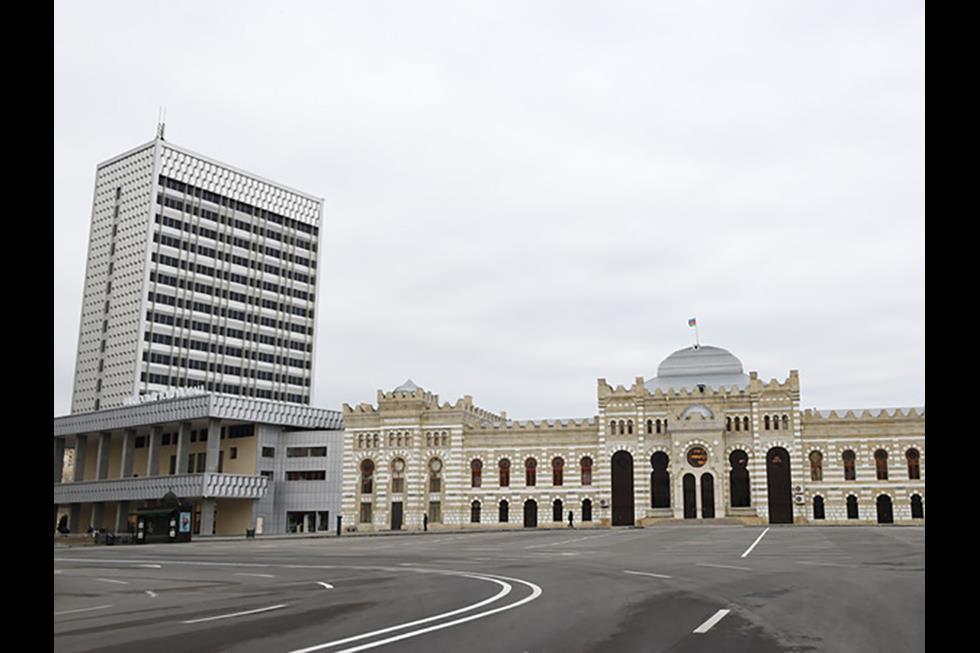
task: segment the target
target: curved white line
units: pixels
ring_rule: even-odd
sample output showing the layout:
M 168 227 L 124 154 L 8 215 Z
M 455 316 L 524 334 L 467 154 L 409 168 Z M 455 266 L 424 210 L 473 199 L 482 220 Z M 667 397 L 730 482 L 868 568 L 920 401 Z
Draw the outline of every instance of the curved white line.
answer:
M 487 575 L 488 578 L 501 578 L 524 584 L 532 588 L 532 593 L 527 597 L 515 603 L 458 619 L 453 621 L 435 625 L 429 627 L 351 648 L 341 650 L 336 653 L 353 653 L 424 634 L 453 626 L 515 608 L 538 598 L 543 592 L 540 587 L 530 582 L 519 579 Z
M 512 585 L 499 580 L 466 574 L 449 574 L 490 581 L 501 585 L 503 589 L 494 596 L 474 604 L 448 612 L 430 616 L 425 618 L 346 638 L 291 651 L 290 653 L 307 653 L 331 647 L 414 626 L 482 607 L 502 599 L 512 591 Z

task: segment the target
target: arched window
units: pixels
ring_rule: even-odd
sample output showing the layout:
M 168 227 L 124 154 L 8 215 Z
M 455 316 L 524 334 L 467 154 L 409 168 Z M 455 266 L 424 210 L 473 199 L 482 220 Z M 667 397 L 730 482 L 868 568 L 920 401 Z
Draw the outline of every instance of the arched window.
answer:
M 819 496 L 815 496 L 813 499 L 813 515 L 815 520 L 820 520 L 825 519 L 824 501 L 823 497 Z
M 908 468 L 908 478 L 911 480 L 916 480 L 920 479 L 919 458 L 919 453 L 916 448 L 911 448 L 906 451 L 906 456 Z
M 913 494 L 910 499 L 911 505 L 911 515 L 912 519 L 923 519 L 924 517 L 922 497 L 917 494 Z
M 506 458 L 499 461 L 499 483 L 500 487 L 509 487 L 509 477 L 510 461 Z
M 847 519 L 858 519 L 858 500 L 856 496 L 851 495 L 847 497 L 846 503 L 847 509 Z
M 842 455 L 844 470 L 844 480 L 855 480 L 855 461 L 856 457 L 854 452 L 851 450 L 845 450 Z
M 553 501 L 553 522 L 563 522 L 563 504 L 560 498 Z
M 528 458 L 525 462 L 526 479 L 525 480 L 526 486 L 536 486 L 536 460 L 533 458 Z
M 432 436 L 431 432 L 426 432 L 426 446 L 431 448 L 432 444 Z
M 498 511 L 498 522 L 503 523 L 507 523 L 509 520 L 509 505 L 506 500 L 502 500 L 499 504 Z
M 749 474 L 747 466 L 748 456 L 746 452 L 741 450 L 735 450 L 730 455 L 729 460 L 731 465 L 730 478 L 730 485 L 731 503 L 732 507 L 746 507 L 750 506 L 750 491 Z
M 668 468 L 669 458 L 667 454 L 663 452 L 655 452 L 651 457 L 651 464 L 652 468 L 651 477 L 651 508 L 670 508 L 670 482 Z
M 874 454 L 876 472 L 877 480 L 888 480 L 887 452 L 882 449 L 877 449 Z
M 780 416 L 777 415 L 773 416 L 773 430 L 779 430 L 780 428 L 780 422 L 779 417 Z
M 556 457 L 552 460 L 553 486 L 559 486 L 563 485 L 563 470 L 564 462 L 561 457 Z
M 732 431 L 732 422 L 731 417 L 726 417 L 726 431 Z
M 363 434 L 359 434 L 357 439 L 358 445 L 357 443 L 357 448 L 363 448 L 364 444 L 364 438 Z
M 373 436 L 373 448 L 378 448 L 379 446 L 379 435 L 380 434 L 376 433 Z
M 783 415 L 782 418 L 782 424 L 783 430 L 789 430 L 789 426 L 788 417 L 787 415 Z
M 622 419 L 619 422 L 619 434 L 624 436 L 625 432 L 625 423 Z
M 481 505 L 479 501 L 475 500 L 471 502 L 471 512 L 470 523 L 480 523 L 480 519 Z
M 749 419 L 746 415 L 744 418 L 743 416 L 743 430 L 747 432 L 750 430 L 749 423 Z
M 740 418 L 736 417 L 735 419 L 734 430 L 736 431 L 740 431 Z
M 770 430 L 770 417 L 771 416 L 767 415 L 764 418 L 764 429 L 766 430 Z
M 653 421 L 649 419 L 646 422 L 646 433 L 648 434 L 652 434 L 653 430 Z
M 373 493 L 373 474 L 375 467 L 374 462 L 370 459 L 364 459 L 360 465 L 361 477 L 361 494 L 369 495 Z
M 633 424 L 632 420 L 628 420 L 627 423 L 627 433 L 629 434 L 633 434 Z
M 822 481 L 822 452 L 814 450 L 809 454 L 811 477 L 811 481 Z
M 592 503 L 590 499 L 584 499 L 582 503 L 582 522 L 592 522 Z
M 661 430 L 661 420 L 657 419 L 655 423 L 656 431 L 659 435 L 662 431 Z
M 583 486 L 592 484 L 592 470 L 593 462 L 590 457 L 587 456 L 582 458 L 580 462 L 581 468 L 581 483 Z
M 442 482 L 441 474 L 443 466 L 442 461 L 438 458 L 434 458 L 429 461 L 429 475 L 428 518 L 430 523 L 441 523 L 441 502 Z
M 429 463 L 429 493 L 441 493 L 442 490 L 441 479 L 442 461 L 437 458 L 432 458 Z M 432 518 L 430 514 L 430 521 Z
M 392 461 L 391 470 L 391 490 L 392 494 L 401 494 L 405 492 L 404 479 L 405 461 L 401 458 L 396 458 Z
M 482 481 L 482 461 L 475 459 L 471 461 L 471 487 L 476 488 L 481 487 Z

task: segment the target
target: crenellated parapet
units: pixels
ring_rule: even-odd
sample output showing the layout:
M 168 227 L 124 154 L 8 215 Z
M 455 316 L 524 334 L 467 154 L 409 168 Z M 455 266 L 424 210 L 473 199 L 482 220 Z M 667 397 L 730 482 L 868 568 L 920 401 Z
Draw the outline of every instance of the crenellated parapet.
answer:
M 802 435 L 804 439 L 815 440 L 826 438 L 836 440 L 842 438 L 861 438 L 873 440 L 901 438 L 925 438 L 925 407 L 903 407 L 899 408 L 865 409 L 839 409 L 827 410 L 807 409 L 801 412 Z

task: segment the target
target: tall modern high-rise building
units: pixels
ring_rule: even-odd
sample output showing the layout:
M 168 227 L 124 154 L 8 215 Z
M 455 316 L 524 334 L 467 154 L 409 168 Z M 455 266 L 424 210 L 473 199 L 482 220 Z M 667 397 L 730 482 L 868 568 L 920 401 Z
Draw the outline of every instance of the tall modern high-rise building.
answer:
M 153 140 L 97 165 L 72 404 L 73 414 L 117 407 L 145 395 L 175 388 L 197 388 L 207 392 L 309 405 L 313 387 L 317 266 L 323 200 L 166 142 L 162 123 Z

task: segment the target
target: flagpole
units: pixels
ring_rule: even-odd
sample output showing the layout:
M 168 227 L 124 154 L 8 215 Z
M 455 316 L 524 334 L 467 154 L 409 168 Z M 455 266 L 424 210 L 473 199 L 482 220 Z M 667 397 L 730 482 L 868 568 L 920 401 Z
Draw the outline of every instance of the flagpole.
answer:
M 698 348 L 700 348 L 699 335 L 698 327 L 696 322 L 695 322 L 696 342 L 697 349 Z

